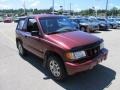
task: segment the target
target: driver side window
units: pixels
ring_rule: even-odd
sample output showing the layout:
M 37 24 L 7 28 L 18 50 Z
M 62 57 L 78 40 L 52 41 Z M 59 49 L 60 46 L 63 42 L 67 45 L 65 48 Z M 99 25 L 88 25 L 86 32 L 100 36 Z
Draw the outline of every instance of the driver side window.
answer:
M 27 32 L 38 31 L 39 31 L 39 30 L 36 19 L 31 18 L 33 19 L 28 19 L 27 30 Z

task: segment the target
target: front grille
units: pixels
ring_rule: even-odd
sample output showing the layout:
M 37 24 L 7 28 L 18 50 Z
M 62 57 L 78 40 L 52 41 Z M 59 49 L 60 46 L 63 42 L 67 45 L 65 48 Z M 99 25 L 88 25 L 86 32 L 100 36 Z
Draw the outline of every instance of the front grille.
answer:
M 78 60 L 73 61 L 73 63 L 77 63 L 81 64 L 82 63 L 87 62 L 87 61 L 92 59 L 98 55 L 100 51 L 100 45 L 103 41 L 102 38 L 101 40 L 91 44 L 84 46 L 76 47 L 71 49 L 71 52 L 81 51 L 84 50 L 86 54 L 86 57 L 82 58 Z
M 94 26 L 94 28 L 98 28 L 98 26 Z
M 87 59 L 91 59 L 95 57 L 100 51 L 100 45 L 97 46 L 86 50 L 85 50 L 87 57 Z
M 85 50 L 86 54 L 86 57 L 79 60 L 73 61 L 75 63 L 79 63 L 80 64 L 88 61 L 89 60 L 93 59 L 95 57 L 99 54 L 100 50 L 100 45 L 93 47 Z

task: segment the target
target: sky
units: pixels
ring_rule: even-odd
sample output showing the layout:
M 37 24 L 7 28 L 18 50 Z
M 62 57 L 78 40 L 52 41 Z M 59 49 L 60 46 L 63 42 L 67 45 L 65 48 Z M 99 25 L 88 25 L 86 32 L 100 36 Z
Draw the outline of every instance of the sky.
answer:
M 69 10 L 70 8 L 70 4 L 71 2 L 71 6 L 72 10 L 78 11 L 94 7 L 97 9 L 105 9 L 106 5 L 106 0 L 54 0 L 55 2 L 55 8 L 56 10 L 60 9 L 60 6 L 64 6 L 64 9 Z M 35 9 L 33 8 L 44 9 L 49 9 L 52 5 L 52 0 L 25 0 L 26 6 L 26 8 L 30 9 L 29 8 Z M 0 0 L 0 9 L 16 9 L 23 8 L 24 4 L 23 5 L 24 0 Z M 120 8 L 120 0 L 109 0 L 109 4 L 108 8 L 111 9 L 109 8 L 115 7 Z

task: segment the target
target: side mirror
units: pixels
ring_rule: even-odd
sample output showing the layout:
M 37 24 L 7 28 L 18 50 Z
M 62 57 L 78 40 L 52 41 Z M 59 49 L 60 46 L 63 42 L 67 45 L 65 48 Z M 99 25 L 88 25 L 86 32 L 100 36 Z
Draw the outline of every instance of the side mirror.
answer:
M 31 31 L 31 35 L 34 36 L 39 36 L 39 31 Z

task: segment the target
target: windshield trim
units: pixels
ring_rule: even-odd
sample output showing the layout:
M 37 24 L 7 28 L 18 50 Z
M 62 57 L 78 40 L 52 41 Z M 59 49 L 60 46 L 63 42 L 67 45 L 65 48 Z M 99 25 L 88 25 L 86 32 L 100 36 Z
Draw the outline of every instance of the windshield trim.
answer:
M 44 33 L 48 35 L 53 34 L 67 32 L 76 31 L 75 28 L 71 27 L 74 26 L 69 20 L 67 17 L 48 17 L 46 18 L 39 18 L 39 22 L 41 25 L 41 29 L 42 27 L 43 33 Z M 56 28 L 54 32 L 54 30 L 51 32 L 50 33 L 49 29 L 45 29 L 44 27 L 45 27 L 43 23 L 42 25 L 42 20 L 48 20 L 48 19 L 52 19 L 50 20 L 57 19 L 55 20 L 59 19 L 57 20 L 62 19 L 66 19 L 66 20 L 68 23 L 68 25 L 61 27 L 57 29 Z M 57 31 L 61 29 L 61 28 L 65 28 L 68 27 L 69 27 L 69 31 L 68 29 L 65 30 L 65 29 L 61 31 Z M 54 28 L 54 26 L 52 27 Z M 47 22 L 45 22 L 45 23 L 46 23 Z M 43 22 L 44 22 L 44 21 L 43 21 Z

